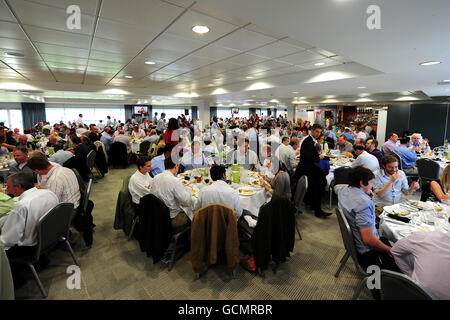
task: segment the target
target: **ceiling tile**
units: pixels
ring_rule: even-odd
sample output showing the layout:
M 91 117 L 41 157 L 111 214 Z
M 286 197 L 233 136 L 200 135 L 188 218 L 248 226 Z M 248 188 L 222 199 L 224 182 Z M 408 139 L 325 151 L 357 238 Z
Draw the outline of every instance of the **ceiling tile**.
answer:
M 251 54 L 244 53 L 225 60 L 227 62 L 233 63 L 242 66 L 246 66 L 250 65 L 267 60 L 267 58 L 262 57 L 253 55 Z
M 96 32 L 96 37 L 118 41 L 125 42 L 130 45 L 137 46 L 142 48 L 151 41 L 155 38 L 160 31 L 161 26 L 151 28 L 146 24 L 141 25 L 137 26 L 115 21 L 100 18 Z
M 289 55 L 284 57 L 278 58 L 276 60 L 296 65 L 299 65 L 306 62 L 311 61 L 319 60 L 324 58 L 323 56 L 317 53 L 309 51 L 310 50 L 306 50 L 301 52 Z
M 169 51 L 176 52 L 178 57 L 185 55 L 197 49 L 198 49 L 207 44 L 207 43 L 199 40 L 195 40 L 189 39 L 172 34 L 168 33 L 164 33 L 164 34 L 153 42 L 144 54 L 152 53 L 152 50 L 160 49 Z
M 261 35 L 261 34 L 243 29 L 237 31 L 214 43 L 215 46 L 218 46 L 233 49 L 242 51 L 246 51 L 254 49 L 257 47 L 265 45 L 275 40 L 274 38 L 269 37 Z
M 87 58 L 89 53 L 89 50 L 75 47 L 54 45 L 42 43 L 35 43 L 42 55 L 57 55 L 67 57 L 83 58 Z
M 71 64 L 76 65 L 86 65 L 88 59 L 76 57 L 71 57 L 56 55 L 43 54 L 43 58 L 44 58 L 46 62 L 61 63 Z
M 218 73 L 234 70 L 240 68 L 241 66 L 236 64 L 225 61 L 220 62 L 216 63 L 215 63 L 210 66 L 207 66 L 213 69 Z
M 132 56 L 136 55 L 142 48 L 141 46 L 131 45 L 127 43 L 100 38 L 95 37 L 92 44 L 92 50 L 102 51 L 110 53 L 114 53 Z
M 327 58 L 323 59 L 310 62 L 302 63 L 304 64 L 299 64 L 300 67 L 303 67 L 310 70 L 319 69 L 342 64 L 340 62 Z M 317 66 L 313 65 L 316 63 L 319 63 L 317 62 L 325 63 L 325 65 Z
M 208 45 L 208 46 L 197 51 L 192 54 L 192 56 L 196 56 L 206 58 L 208 58 L 216 61 L 224 59 L 238 54 L 242 52 L 240 51 L 226 48 L 214 46 L 215 45 Z
M 70 5 L 78 5 L 80 8 L 82 14 L 95 15 L 97 5 L 97 1 L 89 0 L 33 0 L 33 2 L 44 6 L 58 8 L 66 10 Z M 9 0 L 15 3 L 24 0 Z M 31 1 L 26 1 L 29 2 Z
M 117 63 L 120 63 L 122 66 L 129 62 L 133 57 L 133 55 L 131 54 L 124 54 L 114 53 L 102 51 L 92 50 L 91 52 L 90 59 L 100 60 L 105 61 Z
M 85 15 L 82 8 L 80 6 L 81 12 L 81 18 L 80 25 L 81 29 L 74 29 L 72 30 L 67 28 L 67 20 L 70 15 L 66 13 L 66 7 L 62 8 L 58 8 L 51 6 L 38 4 L 33 2 L 21 0 L 12 0 L 11 5 L 24 26 L 35 26 L 68 32 L 76 34 L 83 34 L 90 35 L 93 30 L 94 17 Z
M 10 12 L 8 8 L 5 4 L 4 1 L 0 1 L 0 20 L 2 20 L 16 22 L 16 20 L 12 14 Z
M 40 28 L 32 26 L 25 26 L 25 30 L 27 31 L 33 42 L 39 42 L 49 44 L 64 46 L 71 46 L 73 47 L 89 49 L 90 41 L 90 36 L 86 35 L 60 31 L 45 29 Z
M 195 56 L 190 55 L 180 60 L 176 63 L 182 64 L 190 68 L 186 71 L 190 71 L 197 68 L 211 64 L 215 62 L 215 60 L 207 58 L 203 58 Z
M 23 40 L 27 40 L 26 36 L 17 23 L 6 22 L 4 21 L 0 21 L 0 37 L 11 38 Z
M 157 0 L 127 0 L 126 5 L 124 5 L 124 0 L 109 0 L 104 2 L 101 13 L 101 17 L 126 23 L 137 26 L 141 26 L 145 29 L 149 25 L 149 29 L 156 28 L 158 33 L 165 27 L 183 11 L 182 9 Z
M 259 56 L 269 58 L 271 59 L 288 55 L 301 51 L 306 49 L 299 47 L 291 45 L 283 41 L 277 41 L 277 42 L 270 44 L 255 50 L 251 50 L 249 53 Z

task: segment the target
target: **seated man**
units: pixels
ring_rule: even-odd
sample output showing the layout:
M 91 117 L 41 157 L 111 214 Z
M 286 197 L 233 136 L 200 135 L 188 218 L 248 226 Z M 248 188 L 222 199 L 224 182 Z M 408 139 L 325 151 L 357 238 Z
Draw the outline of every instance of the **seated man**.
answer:
M 56 144 L 54 148 L 55 153 L 48 159 L 52 162 L 53 162 L 57 163 L 62 166 L 66 161 L 74 156 L 74 155 L 72 152 L 64 150 L 64 149 L 62 144 Z
M 210 185 L 202 188 L 200 191 L 198 199 L 195 204 L 194 210 L 195 212 L 199 209 L 209 204 L 214 203 L 220 203 L 227 206 L 231 208 L 235 211 L 237 220 L 241 217 L 243 210 L 240 203 L 240 198 L 238 192 L 226 183 L 226 170 L 224 166 L 220 166 L 216 165 L 211 168 L 210 172 L 211 178 L 214 182 Z
M 169 144 L 165 146 L 163 150 L 163 154 L 157 156 L 152 159 L 152 168 L 150 172 L 150 174 L 154 177 L 159 174 L 165 171 L 164 163 L 165 159 L 171 156 L 172 151 L 174 147 L 174 145 L 173 144 Z
M 412 182 L 411 187 L 408 186 L 408 182 L 404 172 L 398 169 L 398 161 L 396 157 L 392 156 L 387 156 L 383 158 L 382 163 L 383 168 L 379 170 L 375 173 L 375 185 L 374 189 L 376 194 L 375 200 L 376 206 L 381 206 L 392 205 L 401 202 L 401 193 L 408 195 L 410 191 L 413 191 L 419 189 L 419 185 L 417 181 Z
M 147 136 L 146 135 L 144 130 L 139 128 L 140 127 L 136 125 L 133 127 L 133 131 L 131 133 L 135 138 L 136 139 L 143 139 Z
M 203 151 L 203 155 L 204 155 L 206 159 L 208 164 L 213 164 L 215 159 L 217 161 L 218 161 L 219 153 L 218 149 L 215 146 L 211 145 L 211 141 L 209 137 L 205 137 L 203 141 L 205 145 L 205 146 L 202 151 Z
M 194 140 L 191 144 L 191 150 L 185 153 L 182 158 L 181 161 L 181 166 L 182 166 L 184 170 L 192 170 L 192 169 L 205 167 L 207 164 L 205 157 L 202 152 L 200 148 L 200 143 Z
M 144 139 L 144 141 L 149 141 L 150 143 L 150 145 L 154 143 L 158 140 L 158 134 L 157 136 L 156 131 L 155 129 L 151 129 L 149 132 L 149 133 Z
M 56 194 L 60 203 L 65 202 L 74 204 L 74 209 L 78 208 L 80 201 L 80 191 L 77 178 L 75 174 L 71 169 L 64 167 L 57 167 L 52 164 L 46 159 L 42 157 L 31 157 L 28 162 L 28 166 L 39 175 L 46 176 L 48 177 L 44 185 L 40 185 L 39 187 L 48 189 Z
M 36 187 L 41 188 L 39 187 L 45 185 L 48 178 L 48 174 L 46 175 L 37 174 L 37 185 L 35 184 Z M 36 150 L 29 152 L 29 159 L 36 157 L 46 160 L 47 158 L 45 154 L 40 151 Z M 51 165 L 52 165 L 55 167 L 60 167 L 61 165 L 55 162 L 49 161 Z
M 277 150 L 279 154 L 279 159 L 286 167 L 289 172 L 293 172 L 297 166 L 297 164 L 295 152 L 293 148 L 290 144 L 290 138 L 288 137 L 283 137 L 282 139 L 282 143 Z
M 111 129 L 108 127 L 106 127 L 104 132 L 102 134 L 100 140 L 104 145 L 105 147 L 105 151 L 109 153 L 110 145 L 113 143 L 114 139 L 113 137 L 115 132 Z M 110 130 L 105 130 L 108 128 Z
M 231 164 L 241 164 L 244 169 L 251 170 L 258 164 L 258 158 L 257 154 L 253 151 L 249 149 L 249 140 L 247 139 L 243 139 L 239 138 L 238 145 L 238 149 L 233 152 L 231 156 Z
M 9 173 L 9 175 L 13 174 L 17 172 L 24 172 L 32 176 L 34 181 L 36 182 L 36 175 L 33 171 L 33 170 L 28 167 L 27 162 L 29 160 L 28 151 L 26 147 L 22 146 L 19 146 L 14 149 L 13 153 L 14 159 L 17 162 L 10 166 Z
M 425 151 L 428 146 L 429 146 L 429 142 L 428 139 L 423 139 L 422 143 L 420 143 L 420 135 L 418 134 L 413 134 L 411 137 L 411 141 L 410 148 L 414 151 L 418 153 L 422 152 L 420 151 Z
M 392 132 L 392 133 L 389 134 L 389 139 L 384 143 L 382 147 L 382 151 L 385 156 L 391 154 L 397 145 L 398 137 L 398 135 L 397 134 Z
M 144 156 L 137 159 L 136 163 L 138 170 L 131 176 L 128 187 L 130 193 L 132 197 L 132 201 L 138 206 L 141 198 L 148 194 L 150 194 L 150 190 L 153 179 L 150 177 L 149 173 L 152 167 L 152 163 L 149 157 Z
M 435 231 L 433 232 L 418 232 L 411 235 L 396 242 L 391 249 L 391 253 L 396 263 L 402 272 L 418 282 L 433 294 L 437 299 L 450 300 L 450 278 L 448 275 L 448 270 L 450 258 L 450 232 L 445 233 L 443 232 Z
M 365 148 L 363 144 L 356 144 L 353 146 L 354 150 L 354 151 L 357 156 L 356 160 L 352 163 L 351 167 L 356 167 L 361 166 L 371 170 L 372 172 L 376 172 L 380 169 L 378 159 L 373 155 L 364 150 L 366 149 Z
M 382 161 L 383 155 L 381 151 L 377 149 L 378 143 L 379 142 L 375 139 L 371 138 L 367 140 L 365 144 L 367 152 L 373 155 L 378 159 L 379 163 L 380 166 Z
M 131 150 L 131 142 L 129 136 L 126 136 L 124 132 L 125 131 L 120 131 L 118 136 L 115 137 L 113 141 L 114 142 L 119 142 L 125 144 L 127 146 L 127 150 Z
M 353 147 L 351 143 L 347 141 L 347 139 L 344 135 L 340 135 L 338 139 L 338 148 L 342 155 L 346 155 L 348 157 L 353 157 L 352 153 L 353 149 Z
M 192 202 L 191 192 L 187 190 L 176 176 L 179 169 L 179 165 L 174 163 L 170 156 L 164 160 L 165 170 L 164 172 L 156 176 L 153 180 L 151 191 L 150 193 L 154 195 L 164 202 L 170 211 L 170 217 L 172 220 L 172 228 L 177 228 L 187 224 L 190 222 L 189 218 L 181 207 L 184 206 L 190 206 Z
M 400 156 L 402 163 L 402 167 L 403 171 L 407 174 L 414 175 L 418 175 L 418 171 L 416 167 L 415 168 L 415 163 L 417 160 L 417 155 L 415 151 L 410 149 L 409 146 L 409 138 L 407 137 L 401 137 L 400 140 L 400 146 L 398 146 L 393 150 Z
M 36 248 L 34 247 L 37 243 L 36 226 L 40 218 L 49 210 L 56 206 L 59 202 L 57 196 L 52 192 L 48 190 L 35 188 L 33 178 L 29 175 L 23 172 L 18 172 L 8 177 L 7 182 L 7 193 L 19 198 L 9 215 L 2 218 L 1 226 L 0 244 L 5 246 L 8 257 L 12 257 L 24 254 L 31 254 L 35 252 Z
M 390 255 L 391 249 L 386 239 L 380 239 L 375 226 L 375 207 L 372 200 L 373 194 L 372 190 L 375 178 L 373 172 L 367 168 L 359 167 L 355 167 L 349 174 L 349 185 L 341 184 L 334 187 L 335 192 L 338 196 L 338 206 L 345 216 L 350 226 L 358 256 L 358 263 L 365 272 L 370 265 L 376 265 L 383 269 L 399 271 L 393 259 Z

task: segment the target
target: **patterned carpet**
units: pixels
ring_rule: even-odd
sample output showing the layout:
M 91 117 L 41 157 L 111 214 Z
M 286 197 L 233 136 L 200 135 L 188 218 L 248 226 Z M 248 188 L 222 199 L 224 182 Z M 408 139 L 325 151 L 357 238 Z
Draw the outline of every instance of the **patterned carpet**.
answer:
M 336 215 L 323 219 L 318 219 L 312 213 L 305 211 L 298 219 L 303 241 L 296 236 L 295 249 L 290 259 L 279 267 L 275 275 L 269 268 L 264 278 L 251 274 L 239 266 L 235 280 L 228 274 L 224 265 L 212 266 L 200 280 L 194 280 L 188 252 L 177 262 L 170 273 L 158 264 L 154 265 L 151 259 L 141 252 L 136 240 L 129 241 L 122 230 L 113 230 L 116 201 L 123 177 L 134 172 L 135 168 L 131 166 L 127 169 L 112 169 L 106 176 L 93 185 L 91 197 L 95 204 L 93 215 L 95 224 L 94 243 L 92 249 L 85 249 L 83 240 L 76 231 L 74 250 L 81 264 L 81 289 L 68 290 L 67 283 L 70 274 L 66 273 L 67 267 L 73 263 L 69 253 L 63 249 L 58 249 L 50 254 L 51 264 L 46 268 L 38 273 L 48 293 L 48 300 L 97 299 L 154 299 L 171 300 L 175 299 L 222 300 L 234 299 L 247 300 L 346 300 L 351 298 L 359 280 L 354 270 L 353 263 L 349 260 L 338 278 L 333 277 L 344 251 Z M 30 273 L 26 284 L 16 291 L 16 299 L 41 299 L 40 292 Z M 372 299 L 369 291 L 364 289 L 359 299 Z

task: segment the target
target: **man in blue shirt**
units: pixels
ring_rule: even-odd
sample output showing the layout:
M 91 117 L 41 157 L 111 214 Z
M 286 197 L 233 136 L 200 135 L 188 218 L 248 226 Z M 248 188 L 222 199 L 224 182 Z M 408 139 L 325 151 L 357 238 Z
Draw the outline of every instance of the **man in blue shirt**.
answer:
M 152 161 L 152 168 L 149 174 L 153 177 L 163 172 L 164 172 L 165 168 L 164 162 L 166 158 L 170 157 L 174 146 L 175 145 L 169 144 L 165 146 L 162 154 L 153 158 Z
M 417 155 L 415 151 L 410 149 L 409 147 L 410 141 L 409 142 L 409 137 L 401 137 L 400 140 L 400 146 L 398 146 L 393 150 L 400 156 L 402 163 L 402 168 L 405 173 L 411 175 L 418 175 L 418 171 L 416 167 L 415 168 L 415 163 L 417 160 Z
M 382 163 L 383 168 L 376 172 L 375 177 L 375 184 L 374 189 L 376 194 L 375 203 L 379 206 L 383 206 L 392 205 L 401 202 L 401 193 L 408 195 L 410 191 L 420 189 L 417 181 L 412 182 L 411 187 L 408 186 L 408 182 L 405 173 L 398 169 L 398 159 L 394 156 L 390 155 L 383 158 Z
M 334 189 L 338 197 L 338 204 L 339 208 L 345 216 L 350 226 L 357 252 L 358 262 L 365 271 L 370 265 L 376 265 L 383 269 L 387 269 L 395 271 L 399 271 L 391 254 L 391 248 L 388 241 L 378 235 L 375 225 L 375 207 L 372 198 L 374 195 L 372 189 L 375 182 L 375 178 L 372 171 L 363 167 L 356 167 L 349 172 L 349 185 L 336 185 Z M 373 292 L 376 298 L 378 293 Z
M 114 142 L 113 141 L 114 130 L 113 130 L 108 127 L 109 129 L 110 130 L 106 131 L 106 128 L 101 137 L 100 140 L 104 145 L 105 147 L 105 151 L 108 152 L 109 152 L 110 145 Z

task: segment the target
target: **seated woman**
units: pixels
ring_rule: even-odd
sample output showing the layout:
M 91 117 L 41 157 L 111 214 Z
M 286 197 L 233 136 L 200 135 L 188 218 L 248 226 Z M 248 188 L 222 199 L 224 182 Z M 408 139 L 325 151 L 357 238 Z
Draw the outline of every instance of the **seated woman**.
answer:
M 450 164 L 444 170 L 440 176 L 440 178 L 433 181 L 427 186 L 424 187 L 422 192 L 421 201 L 441 201 L 450 199 L 450 195 L 448 193 L 450 190 Z
M 275 175 L 273 179 L 271 180 L 265 175 L 260 179 L 260 183 L 262 187 L 263 187 L 269 192 L 273 195 L 284 197 L 291 199 L 290 177 L 286 168 L 283 163 L 279 162 L 278 166 L 278 170 Z M 266 183 L 270 183 L 270 186 Z

